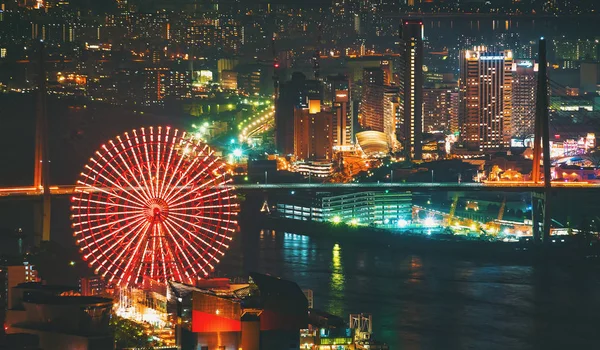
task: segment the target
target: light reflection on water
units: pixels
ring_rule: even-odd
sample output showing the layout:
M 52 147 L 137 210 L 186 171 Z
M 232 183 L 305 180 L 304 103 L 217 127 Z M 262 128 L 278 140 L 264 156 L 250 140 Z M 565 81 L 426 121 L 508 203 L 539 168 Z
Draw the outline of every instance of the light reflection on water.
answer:
M 342 301 L 345 299 L 345 279 L 341 254 L 341 248 L 339 244 L 335 243 L 332 250 L 332 257 L 330 266 L 331 272 L 329 287 L 330 300 L 325 311 L 331 314 L 344 316 L 344 310 Z
M 535 267 L 510 264 L 501 265 L 439 256 L 435 254 L 421 255 L 407 253 L 393 247 L 328 241 L 288 233 L 251 231 L 241 233 L 233 242 L 232 247 L 217 269 L 221 275 L 239 276 L 251 271 L 267 273 L 294 281 L 304 289 L 313 289 L 315 308 L 347 318 L 349 313 L 373 313 L 375 337 L 386 342 L 394 349 L 553 349 L 557 348 L 580 349 L 595 348 L 600 336 L 596 329 L 600 321 L 600 291 L 599 274 L 594 270 L 551 265 Z

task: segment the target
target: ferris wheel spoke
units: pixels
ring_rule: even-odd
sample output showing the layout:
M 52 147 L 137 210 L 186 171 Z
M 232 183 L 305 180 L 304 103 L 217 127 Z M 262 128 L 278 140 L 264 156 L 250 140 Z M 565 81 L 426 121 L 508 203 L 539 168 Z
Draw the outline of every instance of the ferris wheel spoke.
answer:
M 145 240 L 145 234 L 150 224 L 149 222 L 146 222 L 139 232 L 141 233 L 137 242 L 136 246 L 133 251 L 130 255 L 128 263 L 123 264 L 123 270 L 118 282 L 120 285 L 123 279 L 134 267 L 133 265 L 135 260 L 139 258 L 138 254 L 140 246 Z M 111 281 L 116 277 L 115 273 L 111 277 Z M 129 283 L 129 280 L 126 282 Z M 122 251 L 125 252 L 125 250 Z
M 154 187 L 154 185 L 152 179 L 153 174 L 152 173 L 152 169 L 151 160 L 149 155 L 148 148 L 149 141 L 146 137 L 145 128 L 141 127 L 143 128 L 140 128 L 142 136 L 142 144 L 144 152 L 145 157 L 144 157 L 148 173 L 149 181 L 149 186 L 151 190 L 152 197 L 156 197 L 156 193 Z
M 140 199 L 135 196 L 134 196 L 126 189 L 117 183 L 113 181 L 107 177 L 105 175 L 86 165 L 85 167 L 87 168 L 95 174 L 105 180 L 112 185 L 113 188 L 117 188 L 123 192 L 127 193 L 129 196 L 137 200 L 137 201 L 132 200 L 124 198 L 122 199 L 129 201 L 133 203 L 137 203 L 142 204 L 144 199 Z M 95 180 L 95 178 L 91 178 L 90 175 L 84 174 L 83 175 L 83 176 L 90 179 L 91 180 Z M 93 187 L 98 189 L 100 189 L 97 187 Z
M 210 163 L 199 172 L 190 179 L 185 185 L 178 187 L 179 183 L 187 174 L 192 168 L 191 166 L 187 168 L 186 172 L 180 177 L 177 184 L 172 188 L 171 192 L 167 194 L 166 200 L 171 201 L 176 196 L 180 194 L 184 190 L 182 189 L 188 188 L 189 185 L 199 181 L 199 180 L 202 175 L 202 179 L 206 178 L 211 175 L 206 171 L 211 169 L 212 165 L 217 161 L 217 158 L 214 158 L 211 163 Z M 206 186 L 207 184 L 212 182 L 215 179 L 211 179 L 208 183 L 203 183 L 202 187 Z M 211 156 L 213 152 L 212 151 L 204 158 L 206 159 Z M 187 193 L 195 192 L 195 189 L 191 189 L 193 190 Z
M 148 182 L 145 177 L 143 168 L 140 163 L 141 154 L 139 152 L 140 145 L 136 130 L 133 130 L 135 147 L 132 146 L 129 147 L 130 152 L 128 152 L 128 158 L 133 158 L 143 184 L 149 196 L 151 196 L 152 192 L 148 186 Z M 134 144 L 130 141 L 129 135 L 126 133 L 125 135 L 130 144 L 130 145 Z
M 121 150 L 118 154 L 122 164 L 128 172 L 137 185 L 144 197 L 148 200 L 150 199 L 150 192 L 147 187 L 143 180 L 143 184 L 139 181 L 138 177 L 143 177 L 142 170 L 139 164 L 133 164 L 130 159 L 129 150 L 135 157 L 135 147 L 132 143 L 127 133 L 125 135 L 128 143 L 123 142 L 119 135 L 117 138 L 121 147 Z M 134 172 L 134 168 L 136 168 L 140 174 L 139 176 L 136 176 Z M 127 158 L 123 156 L 123 152 L 127 157 Z M 128 147 L 125 147 L 127 143 Z
M 182 236 L 177 229 L 176 229 L 171 225 L 175 225 L 188 232 L 190 232 L 176 223 L 171 221 L 168 218 L 165 222 L 165 226 L 166 225 L 172 228 L 173 232 L 181 238 L 184 243 L 187 240 Z M 212 269 L 214 269 L 213 265 L 211 265 L 209 261 L 207 261 L 201 253 L 191 244 L 187 245 L 196 253 L 195 257 L 201 259 L 207 265 Z M 182 254 L 188 262 L 189 266 L 195 274 L 198 274 L 196 270 L 193 268 L 194 264 L 190 263 L 187 257 L 188 252 L 184 251 L 181 247 L 177 242 L 177 240 L 173 238 L 173 240 L 176 244 Z M 205 276 L 209 274 L 208 273 L 203 266 L 199 266 Z
M 204 190 L 216 180 L 220 179 L 218 178 L 211 178 L 211 179 L 203 183 L 199 186 L 194 187 L 189 191 L 183 194 L 179 197 L 174 200 L 172 199 L 169 201 L 176 204 L 173 204 L 173 206 L 180 206 L 182 202 L 177 202 L 182 198 L 186 196 L 190 196 L 190 195 L 195 193 L 200 190 Z M 183 187 L 177 192 L 181 192 L 182 189 L 187 187 Z M 183 202 L 186 203 L 188 202 Z
M 165 259 L 165 247 L 163 247 L 163 234 L 161 229 L 161 225 L 157 225 L 156 224 L 159 238 L 159 250 L 161 255 L 161 259 L 163 271 L 164 282 L 167 282 L 169 275 L 167 272 L 167 259 Z
M 129 221 L 138 217 L 138 215 L 126 218 L 122 218 L 117 220 L 101 224 L 92 227 L 88 224 L 91 222 L 95 222 L 97 220 L 84 221 L 74 224 L 82 228 L 80 231 L 76 231 L 75 234 L 79 234 L 100 229 L 101 228 L 111 226 L 122 222 Z M 142 217 L 141 213 L 139 216 Z M 87 226 L 89 227 L 84 227 Z
M 146 268 L 145 255 L 146 257 L 147 249 L 149 244 L 149 240 L 145 236 L 144 242 L 145 240 L 145 245 L 143 251 L 140 251 L 141 255 L 137 257 L 137 262 L 138 260 L 137 267 L 137 272 L 133 275 L 135 275 L 136 282 L 141 277 L 143 282 L 143 277 L 148 275 L 146 271 L 144 271 L 144 276 L 141 275 L 142 268 Z M 147 227 L 146 232 L 150 229 L 148 228 Z
M 167 201 L 171 197 L 173 192 L 177 189 L 180 184 L 181 180 L 187 177 L 190 170 L 197 168 L 197 164 L 204 164 L 209 157 L 211 157 L 214 152 L 210 148 L 208 153 L 205 153 L 205 150 L 209 147 L 205 145 L 202 149 L 197 156 L 196 155 L 190 164 L 189 162 L 180 176 L 178 172 L 181 162 L 175 170 L 178 171 L 173 174 L 177 174 L 177 178 L 176 182 L 173 186 L 169 186 L 168 190 L 163 196 Z M 193 148 L 190 152 L 195 152 L 199 144 L 192 144 Z M 205 172 L 206 169 L 210 167 L 206 166 L 199 172 L 198 176 Z M 185 159 L 182 155 L 181 160 Z M 204 158 L 200 157 L 204 154 Z M 185 148 L 187 149 L 188 144 Z
M 86 198 L 82 197 L 73 197 L 74 202 L 75 201 L 89 203 L 99 204 L 105 206 L 124 208 L 138 210 L 143 208 L 144 207 L 137 206 L 133 206 L 124 204 L 116 203 L 112 203 L 104 201 L 101 201 L 93 199 Z M 85 207 L 77 206 L 76 208 L 83 208 L 87 209 L 89 207 Z
M 111 245 L 105 249 L 103 249 L 99 256 L 104 257 L 104 259 L 100 265 L 103 266 L 108 263 L 110 265 L 105 268 L 105 274 L 111 273 L 113 276 L 115 271 L 111 271 L 111 269 L 117 269 L 121 266 L 117 263 L 126 251 L 127 252 L 129 247 L 134 240 L 135 236 L 131 237 L 131 233 L 140 229 L 147 223 L 143 221 L 133 227 L 120 238 Z M 126 238 L 131 238 L 125 247 L 119 250 L 114 250 L 115 246 L 122 243 Z M 104 246 L 108 244 L 107 242 L 99 245 L 86 256 L 88 258 Z M 97 263 L 97 259 L 94 259 L 93 263 Z M 117 255 L 114 259 L 112 258 Z
M 159 190 L 159 197 L 163 199 L 163 193 L 166 188 L 167 173 L 169 173 L 168 169 L 171 169 L 172 165 L 173 154 L 176 148 L 175 144 L 177 137 L 178 130 L 176 130 L 172 138 L 171 136 L 171 141 L 168 140 L 170 127 L 167 127 L 167 131 L 165 135 L 165 149 L 169 144 L 169 153 L 164 172 L 163 173 L 163 177 L 161 182 L 161 186 Z
M 142 203 L 145 200 L 149 199 L 144 193 L 140 193 L 137 189 L 127 178 L 122 170 L 123 169 L 117 169 L 113 166 L 112 161 L 106 159 L 100 152 L 96 152 L 97 155 L 102 158 L 105 164 L 109 166 L 113 170 L 113 174 L 112 174 L 115 179 L 119 178 L 126 183 L 128 188 L 132 188 L 137 194 L 141 199 Z M 138 185 L 137 187 L 141 187 L 137 181 L 136 177 L 132 174 L 127 162 L 125 162 L 121 153 L 112 140 L 108 143 L 110 143 L 116 151 L 117 155 L 121 160 L 126 167 L 132 177 Z M 114 160 L 114 155 L 110 151 L 104 144 L 103 147 L 108 155 Z M 102 168 L 96 161 L 95 163 Z M 94 161 L 93 157 L 91 160 Z
M 112 140 L 110 142 L 114 149 L 121 162 L 116 164 L 120 167 L 117 169 L 111 164 L 113 163 L 106 160 L 105 161 L 111 168 L 115 172 L 128 184 L 128 187 L 132 188 L 138 195 L 138 196 L 147 200 L 151 198 L 143 191 L 137 191 L 142 188 L 142 186 L 133 172 L 129 162 L 125 160 L 122 153 L 124 152 L 127 153 L 124 142 L 118 136 L 118 140 L 122 150 L 119 150 Z M 131 179 L 138 185 L 134 186 L 125 175 L 125 171 L 129 174 Z M 112 156 L 111 152 L 108 154 Z
M 183 248 L 178 244 L 177 240 L 171 231 L 178 232 L 172 225 L 171 226 L 167 220 L 164 223 L 166 231 L 168 234 L 168 236 L 174 244 L 176 249 L 180 252 L 180 254 L 185 260 L 189 269 L 191 269 L 193 273 L 197 275 L 198 273 L 193 267 L 194 265 L 190 261 L 188 257 L 188 252 L 183 250 Z M 194 280 L 188 273 L 187 269 L 182 270 L 186 276 L 190 280 Z M 175 254 L 178 260 L 182 260 L 175 252 Z
M 132 229 L 135 230 L 145 223 L 144 218 L 138 218 L 133 220 L 125 225 L 107 234 L 103 235 L 97 239 L 95 239 L 95 235 L 90 235 L 89 237 L 80 239 L 76 241 L 80 246 L 82 242 L 85 244 L 79 247 L 82 250 L 91 251 L 90 246 L 94 244 L 100 247 L 99 244 L 108 239 L 113 237 L 119 233 L 130 228 L 129 227 L 136 226 Z M 129 233 L 127 233 L 122 236 L 126 237 Z M 84 258 L 88 258 L 87 254 Z
M 165 246 L 169 256 L 171 257 L 171 269 L 172 269 L 176 272 L 179 279 L 179 280 L 184 281 L 183 277 L 184 277 L 179 268 L 180 265 L 182 265 L 178 258 L 175 254 L 175 252 L 173 252 L 171 244 L 169 244 L 170 240 L 172 240 L 172 236 L 168 230 L 163 224 L 162 230 L 166 233 L 164 237 L 165 241 Z M 190 279 L 189 276 L 187 276 L 189 282 Z
M 196 170 L 198 166 L 195 164 L 199 161 L 200 157 L 195 157 L 192 163 L 187 165 L 184 172 L 179 176 L 175 184 L 169 188 L 168 192 L 164 196 L 165 200 L 170 201 L 172 197 L 180 192 L 196 179 L 206 173 L 208 166 L 200 170 L 186 185 L 180 186 L 181 181 L 188 176 L 188 174 L 192 169 Z M 202 164 L 212 155 L 213 151 L 210 151 L 198 164 Z
M 143 203 L 137 202 L 124 197 L 119 195 L 114 192 L 108 191 L 103 188 L 87 184 L 81 181 L 78 181 L 78 184 L 82 185 L 91 190 L 109 195 L 123 200 L 132 204 L 136 205 L 136 208 L 141 208 L 143 207 Z M 76 191 L 82 192 L 92 196 L 92 194 L 88 192 L 85 192 L 85 190 L 77 190 L 76 188 Z M 127 193 L 128 193 L 126 189 L 121 190 Z M 87 178 L 88 178 L 86 175 L 82 175 Z
M 225 254 L 215 247 L 211 245 L 199 236 L 194 234 L 189 230 L 174 221 L 175 219 L 181 223 L 185 224 L 190 225 L 203 231 L 203 232 L 211 234 L 211 236 L 217 236 L 223 239 L 227 239 L 231 240 L 232 238 L 223 234 L 221 234 L 208 228 L 189 222 L 177 217 L 170 217 L 166 219 L 169 220 L 173 219 L 171 222 L 175 224 L 186 231 L 186 232 L 194 237 L 199 240 L 207 246 L 205 247 L 212 249 L 217 252 L 222 256 Z M 207 238 L 212 240 L 215 243 L 227 249 L 230 247 L 228 245 L 213 238 L 207 236 Z M 221 227 L 222 229 L 227 230 L 226 228 Z
M 77 214 L 73 214 L 72 217 L 75 218 L 90 216 L 108 216 L 121 215 L 136 214 L 143 213 L 143 210 L 135 210 L 137 211 L 133 211 L 113 212 L 101 212 L 95 213 Z

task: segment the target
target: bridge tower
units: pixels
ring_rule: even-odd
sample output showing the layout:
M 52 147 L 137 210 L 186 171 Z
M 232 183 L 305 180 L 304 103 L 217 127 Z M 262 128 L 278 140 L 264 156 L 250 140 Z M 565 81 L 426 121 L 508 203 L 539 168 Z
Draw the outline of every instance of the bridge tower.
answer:
M 51 201 L 49 187 L 49 160 L 48 127 L 46 97 L 46 74 L 44 65 L 45 59 L 44 42 L 40 42 L 38 86 L 38 90 L 36 104 L 36 124 L 34 178 L 33 180 L 35 189 L 42 192 L 41 202 L 36 203 L 34 210 L 34 241 L 36 246 L 39 247 L 42 241 L 50 241 L 50 235 Z
M 537 184 L 541 182 L 540 163 L 543 163 L 544 177 L 544 187 L 542 191 L 532 193 L 532 208 L 533 234 L 535 243 L 546 242 L 549 240 L 550 232 L 550 204 L 549 206 L 551 181 L 550 164 L 549 129 L 548 96 L 547 57 L 547 51 L 546 40 L 542 37 L 539 41 L 539 67 L 536 100 L 535 128 L 533 154 L 534 153 L 532 173 L 532 181 Z

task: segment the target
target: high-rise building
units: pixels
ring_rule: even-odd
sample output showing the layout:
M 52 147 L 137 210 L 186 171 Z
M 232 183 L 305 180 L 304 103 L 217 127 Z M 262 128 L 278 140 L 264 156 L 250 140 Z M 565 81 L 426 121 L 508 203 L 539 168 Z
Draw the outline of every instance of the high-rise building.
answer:
M 354 130 L 353 115 L 352 100 L 351 96 L 350 83 L 347 77 L 342 75 L 327 77 L 324 102 L 326 105 L 330 105 L 334 114 L 332 127 L 333 129 L 333 142 L 334 146 L 344 146 L 352 144 L 355 132 Z
M 413 159 L 422 159 L 422 107 L 424 78 L 423 73 L 423 37 L 424 29 L 422 20 L 414 19 L 409 20 L 403 20 L 400 30 L 400 45 L 399 49 L 400 57 L 400 62 L 398 72 L 400 79 L 400 99 L 402 114 L 402 129 L 398 127 L 399 138 L 403 144 L 405 155 Z
M 448 133 L 453 133 L 458 131 L 458 88 L 450 86 L 449 87 L 431 88 L 425 88 L 423 91 L 423 126 L 424 132 L 431 133 L 441 132 Z
M 524 138 L 534 133 L 534 124 L 536 108 L 536 91 L 537 84 L 536 73 L 538 68 L 536 63 L 531 60 L 525 60 L 515 59 L 513 65 L 512 109 L 511 132 L 513 137 Z
M 459 84 L 460 92 L 459 123 L 461 135 L 461 139 L 467 150 L 488 152 L 501 150 L 509 148 L 511 135 L 512 95 L 512 66 L 513 60 L 512 51 L 490 52 L 484 47 L 475 47 L 474 50 L 461 51 Z
M 281 83 L 279 90 L 279 96 L 276 102 L 275 123 L 275 139 L 277 151 L 281 154 L 286 155 L 294 154 L 294 113 L 295 108 L 308 108 L 309 100 L 322 100 L 322 85 L 320 81 L 314 80 L 307 80 L 304 74 L 297 72 L 292 74 L 292 78 L 290 81 Z
M 397 120 L 401 116 L 400 109 L 400 101 L 397 87 L 387 87 L 384 93 L 383 120 L 383 133 L 385 133 L 388 139 L 388 143 L 392 149 L 396 149 L 398 143 L 396 134 L 396 130 Z
M 384 79 L 384 73 L 382 69 L 378 67 L 374 68 L 365 68 L 363 71 L 363 77 L 362 81 L 363 85 L 359 119 L 361 126 L 366 129 L 383 132 L 383 99 L 385 90 Z
M 321 100 L 309 100 L 309 105 L 306 107 L 296 107 L 294 110 L 294 155 L 297 160 L 329 160 L 332 158 L 333 138 L 333 130 L 332 123 L 334 115 L 332 111 L 321 110 Z

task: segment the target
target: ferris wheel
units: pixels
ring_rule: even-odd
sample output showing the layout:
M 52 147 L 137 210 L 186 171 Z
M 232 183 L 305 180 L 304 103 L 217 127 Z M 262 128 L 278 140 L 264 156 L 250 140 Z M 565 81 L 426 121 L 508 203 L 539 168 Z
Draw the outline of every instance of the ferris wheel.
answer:
M 72 197 L 72 218 L 75 238 L 83 257 L 95 271 L 109 283 L 119 286 L 131 286 L 140 285 L 146 277 L 163 283 L 172 280 L 193 285 L 198 279 L 207 277 L 224 255 L 237 228 L 236 216 L 238 208 L 238 201 L 226 178 L 225 165 L 209 147 L 189 134 L 169 127 L 150 127 L 137 130 L 121 135 L 101 146 L 85 167 L 78 182 L 78 194 Z

